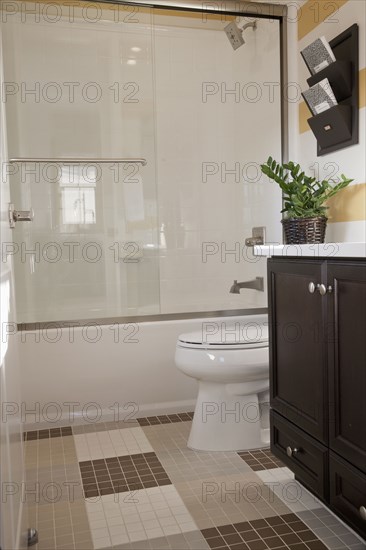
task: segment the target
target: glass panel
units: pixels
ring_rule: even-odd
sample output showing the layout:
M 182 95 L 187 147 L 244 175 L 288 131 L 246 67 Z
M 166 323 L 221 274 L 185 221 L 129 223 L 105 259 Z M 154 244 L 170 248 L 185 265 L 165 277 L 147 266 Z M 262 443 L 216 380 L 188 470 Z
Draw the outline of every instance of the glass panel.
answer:
M 228 293 L 234 279 L 247 282 L 263 276 L 266 289 L 266 259 L 253 257 L 253 251 L 244 244 L 255 226 L 266 226 L 267 242 L 281 242 L 281 195 L 278 187 L 262 178 L 259 166 L 270 155 L 281 160 L 280 44 L 279 23 L 275 20 L 259 19 L 256 30 L 249 28 L 244 31 L 245 44 L 234 51 L 223 29 L 234 16 L 105 4 L 90 4 L 90 12 L 74 6 L 71 19 L 68 6 L 51 5 L 40 17 L 22 16 L 21 9 L 9 19 L 4 36 L 6 80 L 15 86 L 8 89 L 6 100 L 10 157 L 75 158 L 147 158 L 147 165 L 109 163 L 28 163 L 11 165 L 12 199 L 17 209 L 35 208 L 34 223 L 19 223 L 14 230 L 18 320 L 26 322 L 267 307 L 266 291 L 243 289 L 239 295 Z M 240 18 L 235 21 L 241 26 L 251 20 Z M 51 21 L 52 9 L 57 20 Z
M 259 167 L 268 157 L 281 158 L 280 43 L 279 21 L 259 19 L 256 31 L 249 27 L 244 33 L 245 44 L 234 51 L 223 29 L 234 16 L 165 11 L 154 12 L 156 87 L 157 153 L 161 272 L 161 313 L 189 311 L 209 311 L 259 307 L 267 307 L 266 291 L 243 289 L 240 294 L 229 294 L 233 280 L 246 281 L 266 276 L 266 259 L 253 258 L 253 250 L 244 246 L 245 238 L 252 236 L 252 227 L 265 226 L 268 242 L 281 242 L 281 194 L 277 185 L 264 180 Z M 253 20 L 239 17 L 236 21 L 240 27 Z
M 13 164 L 12 199 L 17 209 L 33 207 L 35 214 L 33 223 L 18 223 L 14 231 L 14 240 L 20 250 L 15 256 L 18 320 L 22 322 L 149 314 L 159 313 L 159 283 L 157 206 L 155 172 L 154 111 L 151 10 L 124 6 L 89 7 L 87 11 L 75 7 L 70 20 L 69 7 L 53 5 L 43 12 L 40 6 L 40 21 L 30 14 L 22 21 L 21 9 L 7 24 L 5 36 L 6 80 L 16 83 L 19 92 L 7 97 L 7 117 L 9 137 L 9 157 L 46 158 L 147 158 L 147 165 L 109 163 L 70 164 L 66 162 Z M 59 17 L 56 23 L 52 21 L 52 9 Z

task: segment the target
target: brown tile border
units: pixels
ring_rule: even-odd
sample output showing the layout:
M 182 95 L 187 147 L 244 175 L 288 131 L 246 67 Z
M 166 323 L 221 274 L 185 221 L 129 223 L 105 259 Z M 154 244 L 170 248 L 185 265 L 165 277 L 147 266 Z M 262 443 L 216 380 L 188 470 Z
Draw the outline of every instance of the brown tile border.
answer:
M 167 424 L 188 421 L 192 421 L 194 413 L 192 412 L 188 412 L 186 413 L 181 413 L 166 415 L 153 416 L 151 417 L 137 418 L 137 422 L 138 422 L 140 426 L 146 426 L 162 424 Z
M 238 454 L 250 467 L 254 471 L 264 470 L 267 469 L 280 468 L 286 466 L 280 460 L 271 453 L 270 449 L 262 449 L 262 450 L 238 452 Z
M 211 549 L 216 550 L 265 550 L 269 549 L 284 550 L 326 550 L 326 547 L 318 538 L 296 515 L 291 513 L 289 514 L 251 521 L 232 524 L 201 530 L 203 535 Z
M 44 439 L 69 436 L 73 435 L 71 425 L 66 427 L 56 428 L 37 430 L 32 431 L 24 432 L 23 437 L 25 441 L 37 440 Z
M 159 486 L 172 484 L 169 478 L 154 452 L 145 453 L 81 462 L 79 464 L 82 480 L 85 498 L 97 497 L 98 496 L 139 490 Z
M 187 413 L 181 413 L 132 419 L 129 421 L 102 422 L 94 424 L 82 424 L 70 426 L 24 432 L 23 439 L 27 441 L 72 435 L 120 429 L 147 426 L 161 424 L 167 424 L 186 421 L 192 421 L 194 412 L 189 412 Z
M 105 431 L 121 429 L 139 427 L 137 420 L 133 420 L 126 422 L 122 421 L 110 422 L 104 422 L 92 424 L 79 424 L 64 427 L 29 431 L 24 433 L 23 436 L 24 440 L 27 441 L 72 435 L 94 433 Z

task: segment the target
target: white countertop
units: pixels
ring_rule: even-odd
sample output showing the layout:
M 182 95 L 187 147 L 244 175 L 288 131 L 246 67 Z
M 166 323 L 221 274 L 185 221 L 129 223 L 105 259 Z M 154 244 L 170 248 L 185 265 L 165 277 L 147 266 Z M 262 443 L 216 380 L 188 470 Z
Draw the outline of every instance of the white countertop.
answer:
M 341 243 L 307 244 L 301 245 L 286 245 L 275 243 L 269 243 L 262 245 L 254 246 L 254 256 L 269 256 L 292 257 L 311 257 L 316 258 L 320 257 L 351 258 L 366 258 L 366 242 L 343 242 Z

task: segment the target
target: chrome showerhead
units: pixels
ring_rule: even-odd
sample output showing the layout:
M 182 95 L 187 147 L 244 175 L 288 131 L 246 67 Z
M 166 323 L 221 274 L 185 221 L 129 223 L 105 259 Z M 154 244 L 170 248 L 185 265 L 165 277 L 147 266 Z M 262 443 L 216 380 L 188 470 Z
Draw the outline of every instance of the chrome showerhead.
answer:
M 245 43 L 243 36 L 243 31 L 239 28 L 235 22 L 231 22 L 231 23 L 227 25 L 224 29 L 225 32 L 234 50 L 238 49 L 239 47 Z
M 243 31 L 251 26 L 255 31 L 257 27 L 257 21 L 250 23 L 245 24 L 242 28 L 239 28 L 237 24 L 233 21 L 227 25 L 224 29 L 225 32 L 234 50 L 236 50 L 245 43 L 243 36 Z

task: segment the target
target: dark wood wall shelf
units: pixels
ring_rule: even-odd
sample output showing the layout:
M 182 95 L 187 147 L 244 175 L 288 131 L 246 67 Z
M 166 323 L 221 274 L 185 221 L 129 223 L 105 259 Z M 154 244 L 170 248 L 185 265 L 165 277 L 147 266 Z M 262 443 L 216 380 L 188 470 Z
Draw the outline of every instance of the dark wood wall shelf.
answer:
M 318 150 L 325 151 L 317 154 L 326 154 L 328 148 L 332 148 L 336 145 L 352 139 L 352 106 L 339 104 L 309 119 L 308 122 L 313 132 L 317 139 L 318 146 Z
M 332 89 L 338 101 L 348 98 L 352 95 L 352 62 L 336 60 L 336 61 L 324 69 L 307 79 L 307 84 L 311 87 L 325 78 L 328 78 Z
M 358 143 L 359 139 L 359 50 L 358 25 L 354 24 L 329 42 L 336 58 L 336 61 L 309 78 L 307 82 L 310 87 L 324 79 L 328 79 L 338 103 L 339 104 L 307 120 L 317 140 L 317 155 L 321 156 Z

